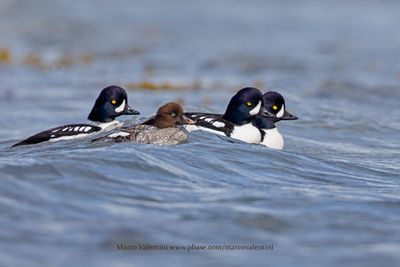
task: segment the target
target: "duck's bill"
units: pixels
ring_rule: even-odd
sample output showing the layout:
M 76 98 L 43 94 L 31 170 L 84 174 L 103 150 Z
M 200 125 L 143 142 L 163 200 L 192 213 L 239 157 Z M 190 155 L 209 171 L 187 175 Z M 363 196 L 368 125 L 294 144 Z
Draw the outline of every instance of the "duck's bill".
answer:
M 135 110 L 131 107 L 128 105 L 127 104 L 123 112 L 122 111 L 122 115 L 138 115 L 141 113 Z
M 258 115 L 259 116 L 266 118 L 274 118 L 275 116 L 275 115 L 271 113 L 264 108 L 263 108 Z
M 178 122 L 178 123 L 182 125 L 187 124 L 194 124 L 194 121 L 190 119 L 184 115 L 183 114 Z
M 278 119 L 283 120 L 296 120 L 299 118 L 295 116 L 290 113 L 286 110 L 285 109 L 283 116 L 280 118 Z

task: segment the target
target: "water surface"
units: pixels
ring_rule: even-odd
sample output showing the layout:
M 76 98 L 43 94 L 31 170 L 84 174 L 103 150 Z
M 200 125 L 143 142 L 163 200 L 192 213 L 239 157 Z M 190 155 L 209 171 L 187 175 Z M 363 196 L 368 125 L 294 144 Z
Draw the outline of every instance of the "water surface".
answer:
M 0 120 L 2 127 L 0 134 L 0 266 L 69 266 L 73 265 L 120 266 L 164 265 L 227 266 L 259 265 L 300 266 L 399 266 L 400 168 L 399 132 L 400 66 L 399 3 L 395 1 L 276 2 L 272 1 L 167 1 L 122 1 L 76 1 L 0 1 L 0 47 L 7 49 L 12 57 L 0 65 Z M 263 91 L 276 90 L 284 94 L 289 110 L 301 120 L 281 122 L 277 125 L 285 138 L 285 150 L 278 151 L 259 146 L 228 140 L 202 132 L 192 134 L 187 143 L 171 147 L 133 144 L 93 145 L 86 140 L 61 142 L 9 149 L 10 145 L 36 132 L 66 123 L 84 122 L 100 89 L 111 83 L 128 87 L 129 103 L 143 114 L 133 121 L 153 114 L 159 105 L 172 100 L 182 101 L 187 111 L 223 112 L 231 96 L 244 85 L 258 85 Z M 129 244 L 208 245 L 233 244 L 273 244 L 273 251 L 117 251 L 116 244 L 122 242 Z M 164 87 L 169 90 L 140 90 L 144 83 Z

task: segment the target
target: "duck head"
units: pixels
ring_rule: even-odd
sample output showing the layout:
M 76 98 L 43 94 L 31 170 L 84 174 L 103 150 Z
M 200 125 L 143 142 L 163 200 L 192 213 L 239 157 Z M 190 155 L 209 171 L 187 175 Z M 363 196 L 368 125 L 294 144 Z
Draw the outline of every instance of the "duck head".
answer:
M 97 99 L 88 117 L 91 121 L 104 123 L 113 121 L 117 117 L 123 115 L 139 115 L 140 113 L 132 108 L 128 104 L 128 100 L 126 92 L 123 88 L 113 85 L 103 89 Z
M 264 104 L 264 108 L 266 112 L 274 115 L 274 122 L 276 122 L 282 120 L 297 120 L 298 118 L 286 110 L 285 101 L 285 100 L 282 95 L 277 92 L 273 91 L 269 91 L 263 95 Z
M 269 114 L 265 111 L 263 107 L 264 103 L 263 96 L 260 90 L 256 88 L 252 87 L 245 87 L 237 92 L 231 99 L 223 116 L 223 119 L 227 120 L 237 125 L 243 125 L 251 122 L 256 115 L 267 117 L 273 117 L 273 115 Z
M 185 116 L 184 113 L 183 109 L 181 105 L 175 102 L 169 102 L 159 108 L 155 117 L 153 125 L 157 127 L 158 128 L 164 128 L 175 127 L 178 125 L 191 124 L 195 123 L 193 121 Z

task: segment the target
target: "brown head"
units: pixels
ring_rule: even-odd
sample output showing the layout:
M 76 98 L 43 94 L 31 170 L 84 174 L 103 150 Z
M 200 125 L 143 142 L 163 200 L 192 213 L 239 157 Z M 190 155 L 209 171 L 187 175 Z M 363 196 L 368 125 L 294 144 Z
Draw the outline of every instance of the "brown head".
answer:
M 179 104 L 175 102 L 169 102 L 159 108 L 155 117 L 154 124 L 157 128 L 164 128 L 175 127 L 178 125 L 189 124 L 193 124 L 194 122 L 185 116 L 184 117 L 184 112 L 182 106 Z

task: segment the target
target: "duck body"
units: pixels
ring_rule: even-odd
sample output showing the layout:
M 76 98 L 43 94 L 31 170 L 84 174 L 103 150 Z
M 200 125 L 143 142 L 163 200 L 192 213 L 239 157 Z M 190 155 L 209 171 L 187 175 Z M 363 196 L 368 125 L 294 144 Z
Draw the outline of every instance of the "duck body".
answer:
M 199 130 L 210 132 L 244 141 L 250 143 L 260 144 L 273 149 L 283 149 L 284 145 L 284 141 L 283 137 L 278 130 L 275 123 L 282 120 L 297 120 L 298 118 L 290 113 L 285 108 L 285 101 L 282 95 L 276 92 L 272 91 L 265 93 L 262 97 L 261 107 L 259 111 L 258 104 L 247 107 L 257 107 L 250 110 L 246 108 L 248 101 L 255 103 L 260 95 L 259 90 L 255 88 L 248 87 L 240 90 L 231 100 L 224 115 L 222 114 L 198 113 L 184 113 L 195 122 L 193 125 L 184 125 L 189 132 Z M 251 101 L 249 96 L 254 96 Z
M 138 115 L 139 113 L 130 107 L 128 104 L 127 94 L 123 88 L 116 86 L 110 86 L 103 89 L 97 99 L 88 117 L 92 124 L 83 123 L 79 124 L 68 124 L 46 130 L 31 136 L 13 145 L 12 147 L 36 144 L 48 141 L 53 142 L 55 141 L 66 140 L 85 137 L 92 134 L 103 131 L 113 129 L 122 125 L 122 123 L 114 119 L 121 115 Z
M 262 133 L 252 121 L 256 115 L 269 117 L 271 116 L 264 112 L 263 103 L 263 97 L 261 92 L 257 88 L 247 87 L 238 91 L 231 99 L 224 114 L 196 113 L 185 113 L 186 116 L 194 121 L 194 125 L 186 125 L 185 128 L 189 131 L 201 130 L 206 131 L 240 140 L 249 143 L 260 143 L 262 139 Z
M 104 137 L 93 140 L 93 141 L 109 141 L 117 143 L 126 142 L 132 142 L 145 144 L 166 145 L 176 145 L 185 142 L 188 137 L 187 131 L 177 126 L 181 125 L 193 123 L 193 121 L 184 116 L 182 107 L 177 103 L 173 102 L 169 102 L 158 109 L 157 114 L 141 124 L 129 127 L 123 128 L 119 131 L 108 135 Z
M 65 125 L 53 128 L 39 133 L 25 139 L 13 145 L 12 147 L 23 145 L 29 145 L 36 144 L 47 141 L 53 141 L 66 140 L 70 139 L 83 137 L 93 133 L 101 131 L 101 127 L 89 124 L 68 124 L 70 125 Z
M 127 142 L 132 142 L 145 144 L 166 145 L 174 145 L 179 144 L 185 142 L 188 137 L 188 133 L 180 128 L 175 127 L 163 128 L 161 129 L 151 125 L 145 125 L 141 124 L 128 128 L 121 129 L 119 132 L 108 135 L 105 140 L 111 140 L 116 143 Z
M 256 116 L 253 122 L 256 126 L 262 130 L 263 136 L 260 144 L 273 149 L 279 149 L 279 150 L 284 148 L 284 139 L 275 124 L 277 122 L 284 120 L 297 120 L 298 118 L 286 110 L 285 101 L 282 95 L 277 92 L 273 91 L 269 91 L 263 95 L 264 103 L 264 107 L 269 114 L 275 115 L 271 118 Z

